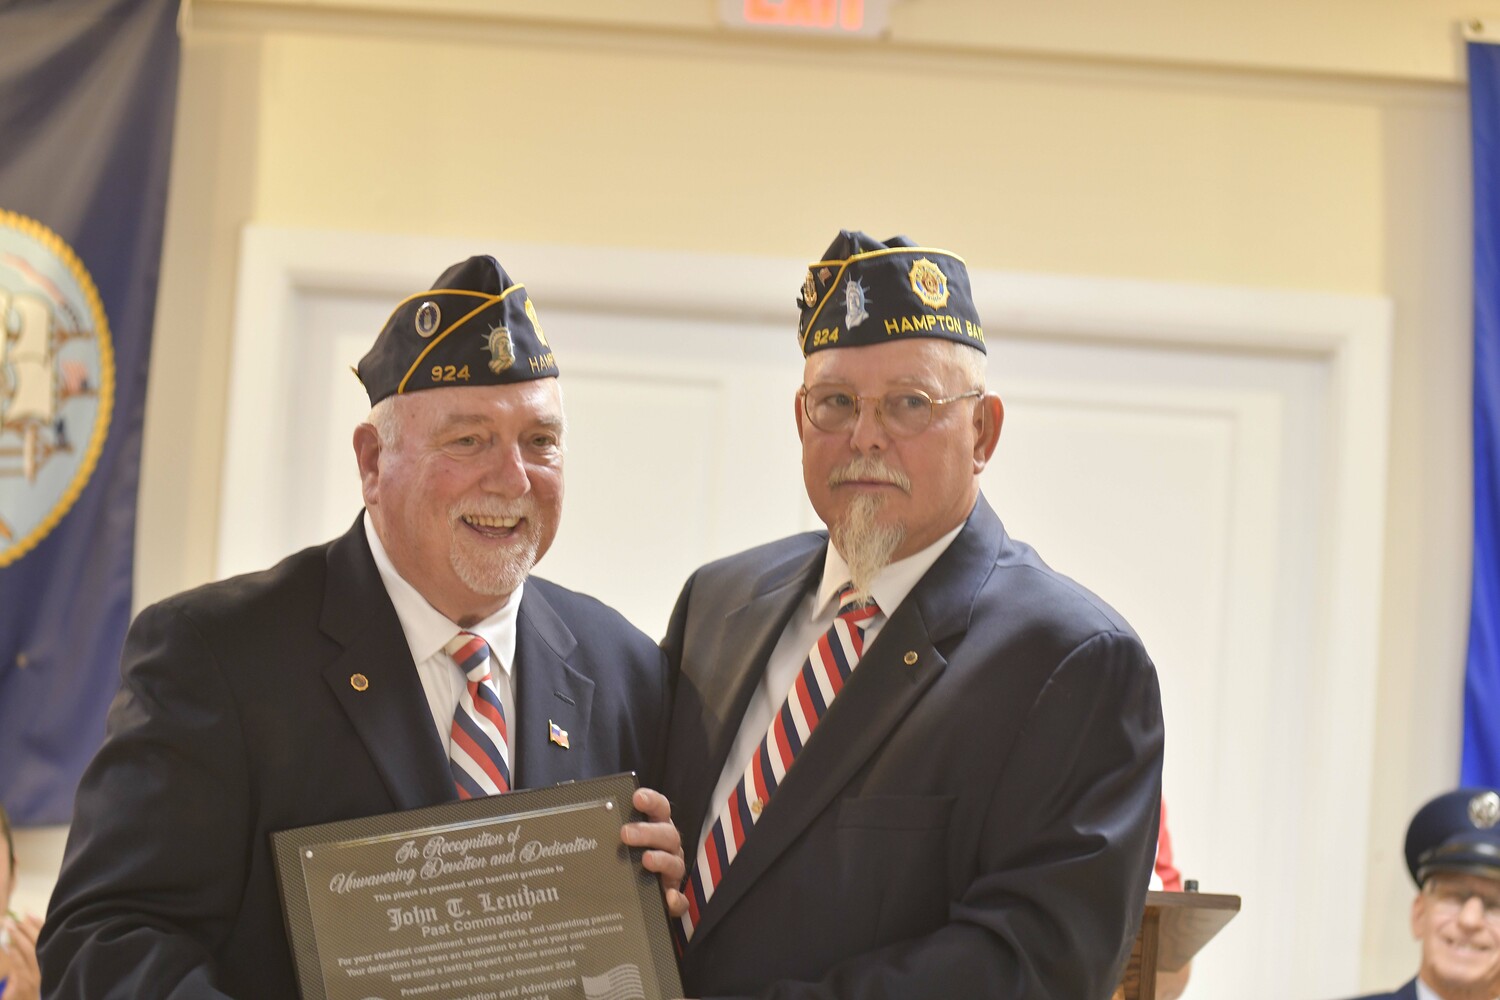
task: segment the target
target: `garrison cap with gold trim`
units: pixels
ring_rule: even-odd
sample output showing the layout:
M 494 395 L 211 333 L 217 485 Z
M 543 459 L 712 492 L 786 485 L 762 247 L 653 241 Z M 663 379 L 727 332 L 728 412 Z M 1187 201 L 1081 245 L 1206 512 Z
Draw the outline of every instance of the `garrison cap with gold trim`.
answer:
M 798 333 L 804 355 L 829 348 L 872 345 L 900 339 L 933 338 L 952 340 L 986 352 L 983 328 L 974 306 L 965 261 L 947 250 L 919 247 L 902 235 L 881 242 L 859 231 L 842 230 L 821 259 L 809 265 L 798 299 L 800 314 Z
M 1440 795 L 1423 806 L 1411 821 L 1406 838 L 1405 851 L 1408 868 L 1419 887 L 1434 873 L 1448 871 L 1478 875 L 1500 880 L 1500 790 L 1477 787 L 1461 789 Z
M 498 262 L 491 256 L 474 256 L 445 270 L 429 291 L 411 295 L 396 306 L 373 345 L 355 370 L 373 405 L 386 397 L 432 388 L 469 385 L 498 385 L 556 376 L 560 371 L 524 285 L 513 282 Z

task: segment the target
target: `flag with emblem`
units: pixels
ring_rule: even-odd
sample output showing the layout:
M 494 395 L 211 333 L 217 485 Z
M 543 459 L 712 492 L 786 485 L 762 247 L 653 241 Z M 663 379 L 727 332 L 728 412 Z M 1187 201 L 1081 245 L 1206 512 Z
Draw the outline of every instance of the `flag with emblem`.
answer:
M 179 0 L 24 0 L 0 6 L 0 435 L 0 721 L 0 800 L 19 825 L 67 823 L 79 775 L 103 738 L 106 709 L 118 685 L 118 660 L 131 613 L 135 514 L 144 401 L 162 239 L 180 46 L 176 28 Z

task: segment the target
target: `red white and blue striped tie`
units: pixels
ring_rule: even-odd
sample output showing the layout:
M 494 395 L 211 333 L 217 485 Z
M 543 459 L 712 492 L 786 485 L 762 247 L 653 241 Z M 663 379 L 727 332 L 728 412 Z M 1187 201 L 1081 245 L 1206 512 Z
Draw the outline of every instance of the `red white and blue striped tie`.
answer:
M 490 649 L 483 639 L 471 633 L 461 631 L 444 648 L 466 674 L 467 684 L 456 708 L 451 729 L 450 764 L 460 799 L 467 799 L 506 792 L 510 789 L 510 769 L 507 726 L 502 705 L 494 689 L 487 682 L 490 676 Z
M 853 588 L 847 585 L 839 592 L 840 610 L 831 627 L 813 646 L 790 690 L 736 786 L 719 812 L 698 850 L 684 887 L 690 910 L 679 920 L 682 943 L 690 939 L 701 913 L 743 845 L 747 835 L 822 717 L 853 671 L 862 655 L 865 629 L 880 609 L 872 602 L 864 604 L 851 603 Z

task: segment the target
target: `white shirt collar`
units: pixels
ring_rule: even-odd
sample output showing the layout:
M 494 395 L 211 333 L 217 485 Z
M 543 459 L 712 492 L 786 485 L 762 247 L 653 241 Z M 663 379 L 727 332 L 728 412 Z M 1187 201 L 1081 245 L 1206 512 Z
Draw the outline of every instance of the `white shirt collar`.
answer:
M 877 575 L 871 587 L 871 592 L 883 615 L 888 619 L 965 526 L 966 520 L 923 549 L 885 567 Z M 846 562 L 830 540 L 825 557 L 825 563 L 814 612 L 815 617 L 837 598 L 840 588 L 850 580 L 850 572 Z
M 525 582 L 516 588 L 505 605 L 492 615 L 469 627 L 462 628 L 434 608 L 394 567 L 367 513 L 364 517 L 364 530 L 375 562 L 409 645 L 413 663 L 421 663 L 434 656 L 461 630 L 476 634 L 487 642 L 502 671 L 509 676 L 514 658 L 517 613 Z

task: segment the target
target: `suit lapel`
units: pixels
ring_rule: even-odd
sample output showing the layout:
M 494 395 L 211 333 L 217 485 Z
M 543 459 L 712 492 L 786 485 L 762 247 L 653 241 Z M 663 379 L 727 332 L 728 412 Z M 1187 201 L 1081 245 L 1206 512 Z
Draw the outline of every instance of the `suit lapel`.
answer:
M 514 727 L 518 737 L 513 760 L 517 788 L 539 788 L 578 777 L 583 765 L 578 764 L 591 758 L 589 743 L 595 683 L 572 667 L 567 660 L 577 645 L 576 638 L 536 586 L 526 586 L 518 613 L 516 655 L 513 669 L 517 671 L 517 718 Z M 566 746 L 552 738 L 551 726 L 556 725 Z
M 369 550 L 361 520 L 357 519 L 353 528 L 330 547 L 321 626 L 325 633 L 345 648 L 341 654 L 323 668 L 322 674 L 364 745 L 398 809 L 410 809 L 448 801 L 456 797 L 447 764 L 405 636 Z
M 694 941 L 709 933 L 716 923 L 825 809 L 879 748 L 917 700 L 942 672 L 946 662 L 934 647 L 918 609 L 908 599 L 863 656 L 853 675 L 819 722 L 817 730 L 796 759 L 717 888 L 694 935 Z M 911 666 L 904 662 L 914 654 Z
M 864 655 L 847 684 L 822 717 L 815 732 L 776 791 L 710 900 L 692 939 L 700 942 L 767 870 L 828 807 L 881 746 L 947 666 L 938 646 L 966 630 L 975 596 L 1000 555 L 1004 534 L 997 518 L 981 496 L 966 526 L 894 613 Z M 757 680 L 771 651 L 767 647 L 755 662 Z
M 684 836 L 684 849 L 691 854 L 703 836 L 702 822 L 709 810 L 709 799 L 723 769 L 749 701 L 762 676 L 766 664 L 797 605 L 816 584 L 826 550 L 826 542 L 767 571 L 756 583 L 749 601 L 725 613 L 721 641 L 717 651 L 719 659 L 699 670 L 693 680 L 700 688 L 704 712 L 714 714 L 705 720 L 706 752 L 691 761 L 677 761 L 686 777 L 680 786 L 693 792 L 673 804 L 673 814 Z

